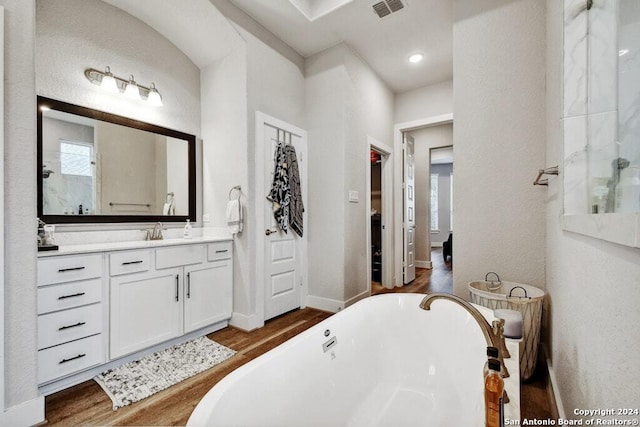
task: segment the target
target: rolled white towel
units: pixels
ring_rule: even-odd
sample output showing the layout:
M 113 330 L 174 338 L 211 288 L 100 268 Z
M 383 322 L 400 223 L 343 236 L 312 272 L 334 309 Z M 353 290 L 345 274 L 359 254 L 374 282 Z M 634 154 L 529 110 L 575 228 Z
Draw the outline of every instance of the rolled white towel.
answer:
M 226 213 L 227 223 L 230 232 L 233 234 L 241 233 L 243 228 L 242 205 L 238 199 L 228 201 Z

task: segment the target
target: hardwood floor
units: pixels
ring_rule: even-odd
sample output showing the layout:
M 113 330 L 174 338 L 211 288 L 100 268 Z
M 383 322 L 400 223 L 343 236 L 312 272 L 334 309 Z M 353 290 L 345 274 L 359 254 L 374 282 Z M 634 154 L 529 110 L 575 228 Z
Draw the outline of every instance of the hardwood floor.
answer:
M 88 381 L 46 397 L 45 407 L 48 424 L 57 426 L 104 425 L 184 425 L 194 408 L 208 390 L 230 372 L 303 331 L 326 319 L 332 314 L 313 309 L 307 308 L 288 313 L 266 322 L 265 327 L 251 332 L 246 332 L 230 327 L 208 335 L 214 340 L 237 351 L 236 355 L 219 365 L 139 402 L 113 411 L 110 399 L 94 381 Z M 427 293 L 432 292 L 452 292 L 452 262 L 443 262 L 441 253 L 437 250 L 432 253 L 433 269 L 417 269 L 417 277 L 413 283 L 394 290 L 376 289 L 374 293 L 401 292 Z M 543 366 L 539 366 L 531 381 L 521 386 L 521 417 L 543 419 L 552 418 L 547 392 L 546 374 Z
M 416 268 L 416 277 L 414 281 L 404 286 L 397 288 L 389 289 L 382 287 L 380 283 L 372 282 L 372 294 L 389 293 L 394 293 L 398 292 L 405 293 L 432 293 L 436 292 L 449 293 L 453 293 L 452 268 L 452 261 L 449 257 L 446 262 L 443 259 L 441 248 L 434 248 L 431 253 L 432 269 Z
M 224 362 L 202 373 L 184 381 L 141 401 L 113 411 L 111 400 L 94 381 L 88 381 L 46 397 L 45 402 L 45 414 L 49 425 L 61 426 L 116 425 L 185 425 L 193 409 L 208 390 L 230 372 L 303 331 L 313 326 L 332 314 L 308 308 L 291 312 L 267 322 L 265 327 L 251 332 L 246 332 L 230 327 L 208 335 L 212 339 L 237 351 L 236 355 Z

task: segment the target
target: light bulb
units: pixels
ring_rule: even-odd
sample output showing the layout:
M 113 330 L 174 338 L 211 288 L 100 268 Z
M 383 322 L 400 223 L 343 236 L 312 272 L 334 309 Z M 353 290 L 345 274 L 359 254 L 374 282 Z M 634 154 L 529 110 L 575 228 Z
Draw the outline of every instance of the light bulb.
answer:
M 107 66 L 105 70 L 105 74 L 102 79 L 101 86 L 104 89 L 110 92 L 115 93 L 119 92 L 119 88 L 118 87 L 117 82 L 113 75 L 110 71 L 110 67 Z
M 163 105 L 161 96 L 155 87 L 155 86 L 152 82 L 151 87 L 148 96 L 147 101 L 150 105 L 154 106 L 158 106 L 158 107 Z
M 131 75 L 126 87 L 125 92 L 124 91 L 125 96 L 131 99 L 137 100 L 141 100 L 140 94 L 138 86 L 134 80 L 133 75 Z
M 424 57 L 425 56 L 421 53 L 414 53 L 416 54 L 412 54 L 409 58 L 409 62 L 413 63 L 417 63 L 421 61 Z

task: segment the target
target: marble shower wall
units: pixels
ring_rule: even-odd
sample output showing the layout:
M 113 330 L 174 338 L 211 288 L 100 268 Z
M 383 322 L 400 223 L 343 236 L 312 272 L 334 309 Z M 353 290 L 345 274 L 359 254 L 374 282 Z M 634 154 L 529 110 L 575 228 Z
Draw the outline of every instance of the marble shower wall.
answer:
M 563 108 L 564 148 L 564 195 L 565 215 L 576 215 L 594 213 L 594 205 L 599 205 L 597 213 L 612 212 L 611 198 L 608 207 L 606 202 L 608 195 L 614 191 L 608 184 L 612 174 L 612 162 L 619 157 L 624 157 L 637 165 L 640 161 L 638 145 L 640 126 L 639 116 L 640 106 L 640 80 L 637 73 L 640 69 L 640 23 L 640 10 L 637 0 L 595 0 L 587 11 L 587 0 L 564 0 L 564 104 Z M 629 49 L 627 55 L 619 56 L 619 49 Z
M 618 98 L 619 115 L 618 122 L 618 139 L 620 143 L 620 156 L 629 160 L 632 165 L 640 165 L 640 2 L 636 0 L 620 0 L 620 7 L 618 41 L 620 52 L 618 77 L 619 81 Z

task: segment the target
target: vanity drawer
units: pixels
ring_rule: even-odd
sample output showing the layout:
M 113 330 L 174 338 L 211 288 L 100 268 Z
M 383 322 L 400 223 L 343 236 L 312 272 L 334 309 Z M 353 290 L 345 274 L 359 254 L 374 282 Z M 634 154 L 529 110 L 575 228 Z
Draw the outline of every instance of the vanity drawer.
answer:
M 204 260 L 204 246 L 201 244 L 192 244 L 190 245 L 183 245 L 156 249 L 156 268 L 159 269 L 177 267 L 186 265 L 202 263 Z
M 38 288 L 37 294 L 38 314 L 42 314 L 81 306 L 102 301 L 102 278 L 90 279 L 92 280 L 74 282 L 43 287 Z
M 38 316 L 38 349 L 43 349 L 67 342 L 86 337 L 90 335 L 102 333 L 103 326 L 102 304 L 94 304 L 87 306 L 81 307 Z
M 139 251 L 128 251 L 111 253 L 109 257 L 110 263 L 110 275 L 113 276 L 131 273 L 148 271 L 151 267 L 151 250 L 141 250 Z
M 223 242 L 212 243 L 208 245 L 207 253 L 208 253 L 207 259 L 210 261 L 229 259 L 233 256 L 233 242 L 227 241 Z
M 90 255 L 49 257 L 38 260 L 37 264 L 38 280 L 38 286 L 89 279 L 102 276 L 102 254 L 94 254 Z
M 91 367 L 105 362 L 102 334 L 98 334 L 90 337 L 38 351 L 38 383 L 42 384 L 53 380 Z

